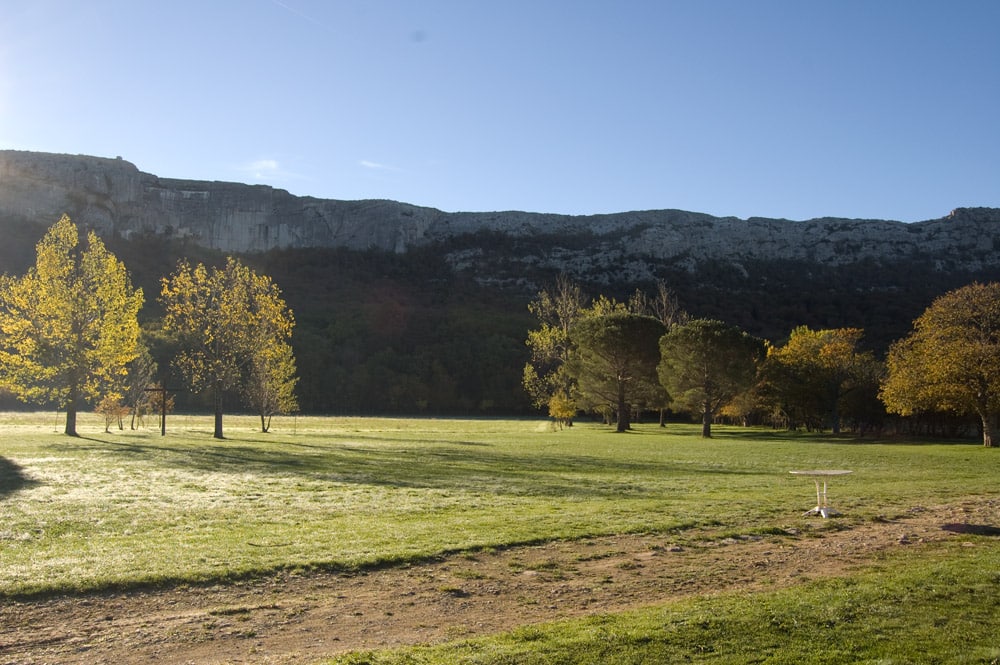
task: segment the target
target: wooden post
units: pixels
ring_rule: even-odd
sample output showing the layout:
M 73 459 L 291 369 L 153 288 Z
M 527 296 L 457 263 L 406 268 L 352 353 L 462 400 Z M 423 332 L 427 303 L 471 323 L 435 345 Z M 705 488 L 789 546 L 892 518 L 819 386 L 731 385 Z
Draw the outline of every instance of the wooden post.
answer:
M 165 436 L 166 430 L 167 397 L 169 392 L 177 392 L 181 389 L 168 388 L 164 386 L 160 387 L 151 387 L 144 389 L 148 392 L 159 392 L 161 397 L 161 436 Z

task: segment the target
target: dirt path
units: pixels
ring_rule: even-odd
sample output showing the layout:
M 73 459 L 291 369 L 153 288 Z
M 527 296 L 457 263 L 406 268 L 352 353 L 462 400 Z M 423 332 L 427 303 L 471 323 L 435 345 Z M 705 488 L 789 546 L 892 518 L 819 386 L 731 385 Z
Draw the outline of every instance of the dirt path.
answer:
M 880 551 L 943 539 L 967 539 L 970 533 L 1000 534 L 1000 499 L 971 499 L 951 506 L 915 507 L 897 520 L 849 525 L 840 522 L 803 519 L 803 531 L 761 538 L 717 539 L 706 533 L 700 541 L 685 533 L 683 546 L 663 536 L 628 536 L 600 538 L 449 557 L 434 562 L 351 575 L 321 574 L 279 576 L 271 579 L 222 586 L 56 598 L 24 603 L 7 602 L 0 606 L 0 663 L 25 665 L 63 663 L 307 663 L 347 650 L 433 642 L 492 633 L 536 622 L 625 609 L 712 591 L 773 588 L 846 573 L 864 566 Z

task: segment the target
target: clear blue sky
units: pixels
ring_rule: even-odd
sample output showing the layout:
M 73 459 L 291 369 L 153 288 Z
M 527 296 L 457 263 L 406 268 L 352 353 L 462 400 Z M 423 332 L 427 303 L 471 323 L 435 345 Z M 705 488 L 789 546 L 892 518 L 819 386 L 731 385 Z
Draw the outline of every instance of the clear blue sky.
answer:
M 521 210 L 576 214 L 676 208 L 725 216 L 884 218 L 911 221 L 941 217 L 957 206 L 1000 206 L 1000 0 L 272 0 L 0 0 L 0 148 L 122 157 L 159 176 L 269 184 L 302 195 L 341 199 L 386 198 L 453 211 Z

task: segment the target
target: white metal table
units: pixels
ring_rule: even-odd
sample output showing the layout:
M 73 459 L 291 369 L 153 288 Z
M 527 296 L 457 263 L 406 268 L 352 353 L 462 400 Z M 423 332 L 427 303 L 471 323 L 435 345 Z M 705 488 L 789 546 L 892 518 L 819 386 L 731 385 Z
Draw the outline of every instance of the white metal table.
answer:
M 817 498 L 817 506 L 805 512 L 804 515 L 817 514 L 825 518 L 840 513 L 829 506 L 827 502 L 827 479 L 830 477 L 846 475 L 853 472 L 850 470 L 831 470 L 818 469 L 814 470 L 794 470 L 790 471 L 791 474 L 796 475 L 813 477 L 816 486 Z

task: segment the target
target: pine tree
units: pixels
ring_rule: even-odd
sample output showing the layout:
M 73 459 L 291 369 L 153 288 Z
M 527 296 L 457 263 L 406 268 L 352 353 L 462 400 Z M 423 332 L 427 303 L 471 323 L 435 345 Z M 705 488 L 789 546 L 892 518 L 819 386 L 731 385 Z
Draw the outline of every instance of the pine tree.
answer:
M 706 438 L 711 438 L 711 424 L 720 409 L 737 395 L 751 387 L 756 376 L 758 364 L 764 354 L 764 342 L 733 326 L 715 320 L 693 319 L 684 324 L 673 326 L 660 340 L 660 364 L 658 369 L 661 382 L 678 406 L 701 416 L 703 426 L 702 435 Z
M 619 311 L 607 314 L 582 318 L 569 331 L 575 350 L 567 364 L 567 371 L 577 382 L 579 392 L 583 398 L 589 400 L 592 406 L 604 405 L 613 409 L 616 415 L 616 432 L 624 432 L 631 428 L 630 416 L 632 408 L 643 401 L 657 383 L 656 370 L 659 359 L 658 341 L 665 331 L 663 324 L 655 318 Z

